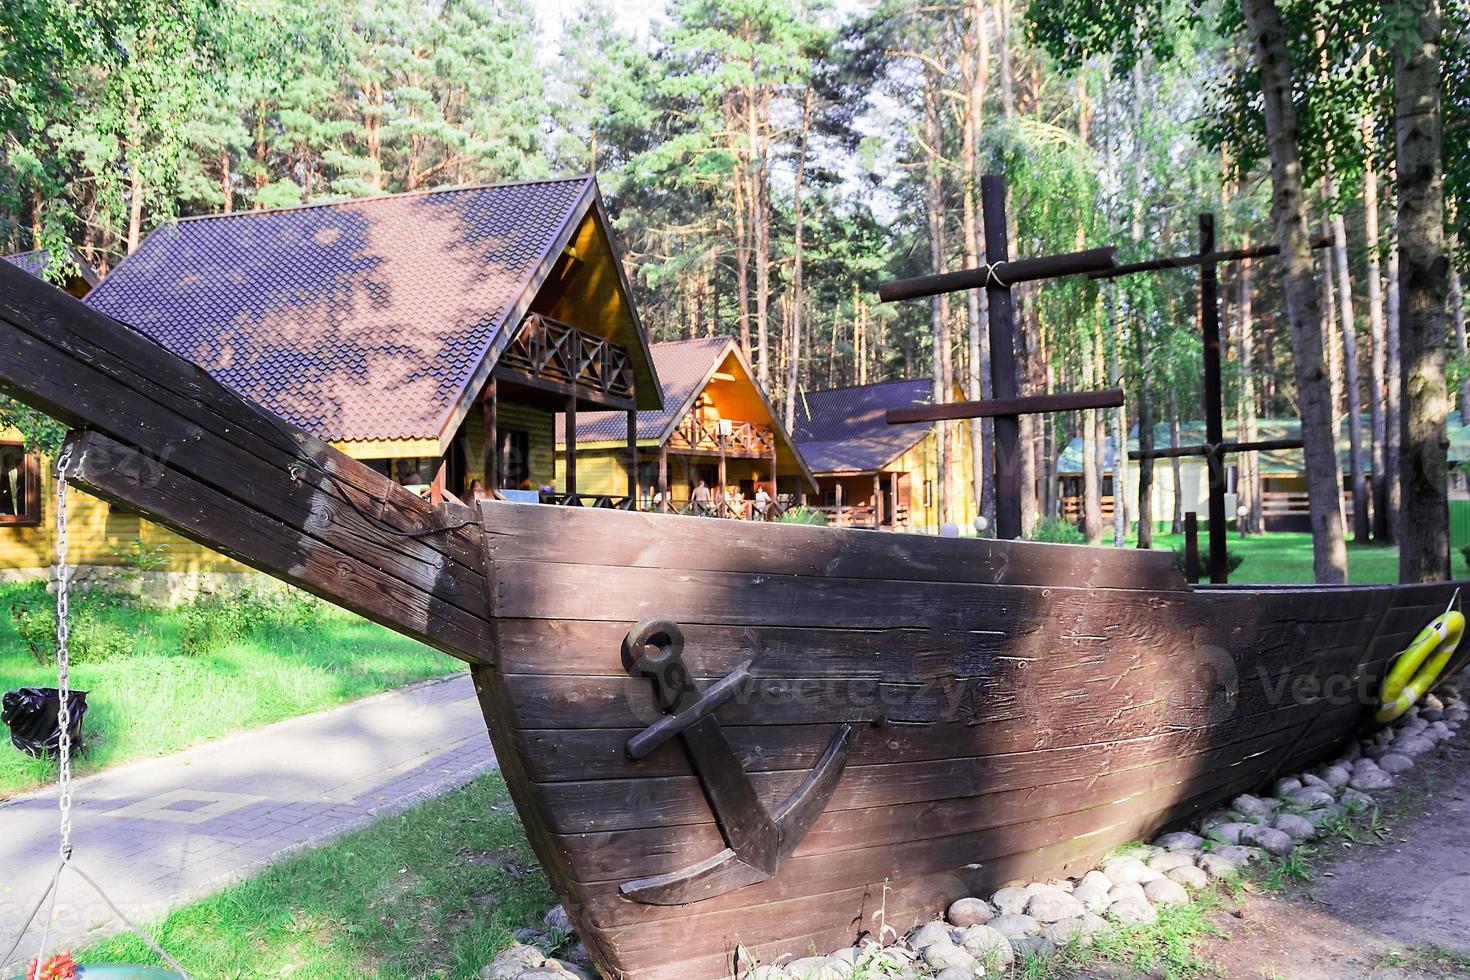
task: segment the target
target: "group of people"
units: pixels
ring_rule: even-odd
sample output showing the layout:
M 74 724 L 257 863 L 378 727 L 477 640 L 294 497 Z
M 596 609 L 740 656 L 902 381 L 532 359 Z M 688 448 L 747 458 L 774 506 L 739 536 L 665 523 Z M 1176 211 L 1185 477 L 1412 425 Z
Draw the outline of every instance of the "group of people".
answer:
M 689 504 L 694 514 L 716 514 L 721 499 L 716 497 L 704 480 L 698 480 L 690 493 Z M 777 515 L 777 501 L 763 484 L 758 484 L 754 496 L 750 502 L 751 512 L 750 517 L 758 519 L 771 519 Z M 738 487 L 723 493 L 722 500 L 729 510 L 743 516 L 747 503 L 742 490 Z M 663 501 L 663 491 L 655 489 L 652 498 L 654 509 L 661 508 Z

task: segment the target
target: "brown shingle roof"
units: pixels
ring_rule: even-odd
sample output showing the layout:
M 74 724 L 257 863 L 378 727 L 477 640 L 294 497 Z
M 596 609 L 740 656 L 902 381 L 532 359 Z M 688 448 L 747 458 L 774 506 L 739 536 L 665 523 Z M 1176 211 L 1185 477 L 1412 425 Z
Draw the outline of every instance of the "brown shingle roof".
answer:
M 323 438 L 336 441 L 440 438 L 487 362 L 502 350 L 533 292 L 597 196 L 593 177 L 445 189 L 276 210 L 186 219 L 160 227 L 86 299 L 87 303 L 143 332 L 228 385 Z
M 664 404 L 662 409 L 637 412 L 637 438 L 660 441 L 681 417 L 734 342 L 725 336 L 653 344 L 650 348 L 657 375 L 662 385 Z M 626 415 L 622 412 L 579 412 L 577 422 L 578 443 L 626 439 Z M 557 443 L 565 443 L 565 417 L 557 415 Z
M 815 473 L 864 472 L 880 469 L 923 439 L 932 429 L 928 423 L 889 425 L 885 421 L 887 410 L 932 402 L 932 380 L 922 378 L 803 393 L 798 399 L 793 438 Z

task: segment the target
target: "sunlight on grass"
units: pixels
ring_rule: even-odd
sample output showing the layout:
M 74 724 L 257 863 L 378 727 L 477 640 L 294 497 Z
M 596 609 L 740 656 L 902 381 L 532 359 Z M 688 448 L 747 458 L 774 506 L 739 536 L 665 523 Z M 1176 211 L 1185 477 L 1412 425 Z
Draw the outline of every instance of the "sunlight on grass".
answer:
M 133 654 L 102 662 L 73 665 L 73 685 L 90 693 L 84 731 L 86 748 L 76 761 L 76 771 L 84 773 L 124 761 L 165 755 L 205 740 L 330 707 L 380 691 L 453 671 L 457 662 L 427 647 L 339 609 L 324 606 L 319 618 L 308 627 L 253 634 L 205 654 L 191 657 L 179 651 L 180 612 L 124 605 L 108 612 L 134 637 Z M 16 629 L 8 610 L 18 587 L 0 585 L 0 690 L 55 684 L 55 667 L 37 663 Z M 0 798 L 54 778 L 54 764 L 22 755 L 0 740 Z
M 1312 536 L 1307 533 L 1278 532 L 1241 538 L 1236 532 L 1229 535 L 1228 550 L 1244 557 L 1244 561 L 1231 576 L 1231 583 L 1313 583 L 1312 558 Z M 1398 582 L 1398 551 L 1394 547 L 1370 544 L 1358 545 L 1348 541 L 1348 582 L 1355 584 L 1385 584 Z M 1153 547 L 1164 550 L 1183 549 L 1184 535 L 1155 534 Z M 1202 528 L 1200 542 L 1202 564 L 1207 546 L 1207 536 Z
M 175 910 L 155 932 L 159 940 L 193 977 L 244 978 L 295 976 L 324 980 L 423 978 L 475 978 L 496 953 L 512 942 L 514 929 L 538 923 L 555 900 L 527 844 L 499 774 L 492 772 L 463 788 L 318 849 L 290 858 L 252 879 Z M 132 936 L 118 936 L 87 948 L 78 960 L 157 963 L 144 944 Z

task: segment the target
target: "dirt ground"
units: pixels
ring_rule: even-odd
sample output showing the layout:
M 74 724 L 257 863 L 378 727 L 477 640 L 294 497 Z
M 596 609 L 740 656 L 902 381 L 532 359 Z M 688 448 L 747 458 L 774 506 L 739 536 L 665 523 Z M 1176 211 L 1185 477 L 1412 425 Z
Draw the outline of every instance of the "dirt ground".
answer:
M 1379 844 L 1364 842 L 1338 849 L 1316 866 L 1315 878 L 1278 893 L 1251 894 L 1234 914 L 1221 914 L 1219 924 L 1227 935 L 1206 947 L 1204 954 L 1226 977 L 1314 980 L 1470 977 L 1470 746 L 1457 739 L 1441 747 L 1442 756 L 1424 761 L 1396 792 L 1400 802 L 1387 802 L 1387 837 Z

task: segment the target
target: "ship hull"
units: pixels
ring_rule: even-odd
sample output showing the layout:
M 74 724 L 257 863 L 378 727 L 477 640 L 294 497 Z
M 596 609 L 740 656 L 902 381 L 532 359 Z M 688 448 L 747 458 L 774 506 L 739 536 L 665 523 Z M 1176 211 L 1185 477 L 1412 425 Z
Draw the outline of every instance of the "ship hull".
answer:
M 1455 586 L 1190 588 L 1165 554 L 488 503 L 482 513 L 494 651 L 474 676 L 505 778 L 534 848 L 592 955 L 608 976 L 686 978 L 729 976 L 738 947 L 762 961 L 829 951 L 887 926 L 902 931 L 959 898 L 1016 881 L 1080 872 L 1117 844 L 1146 835 L 1325 756 L 1372 720 L 1372 696 L 1391 656 L 1450 601 Z M 684 635 L 684 661 L 704 690 L 749 662 L 751 678 L 712 715 L 767 812 L 776 814 L 828 752 L 843 725 L 851 728 L 839 778 L 815 820 L 766 879 L 682 904 L 650 904 L 624 895 L 625 882 L 678 873 L 728 846 L 694 753 L 675 737 L 642 759 L 631 757 L 628 741 L 663 716 L 650 681 L 627 672 L 622 642 L 636 621 L 673 621 Z

